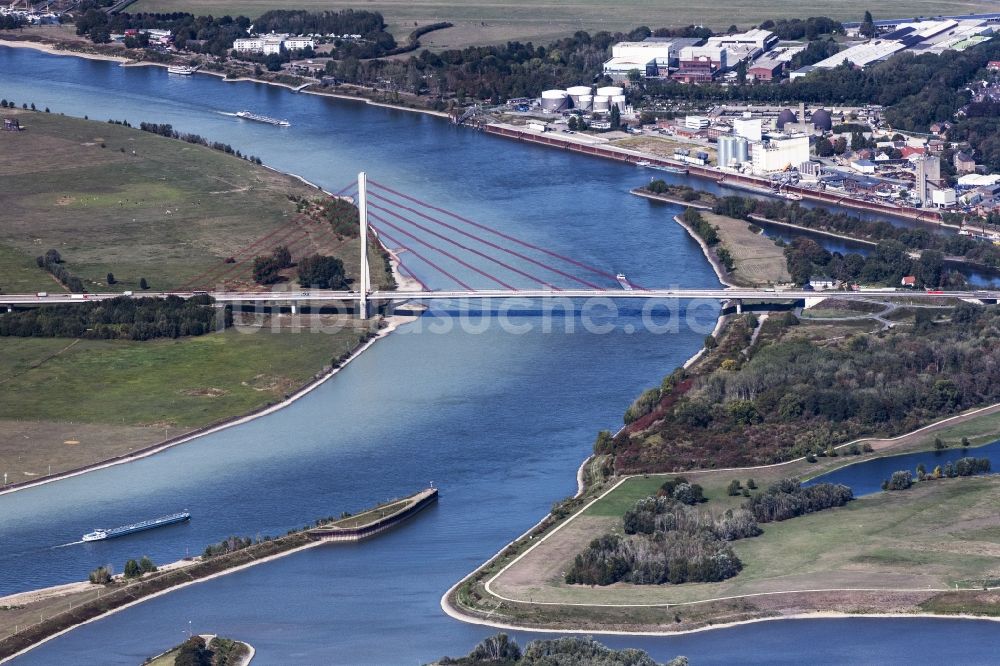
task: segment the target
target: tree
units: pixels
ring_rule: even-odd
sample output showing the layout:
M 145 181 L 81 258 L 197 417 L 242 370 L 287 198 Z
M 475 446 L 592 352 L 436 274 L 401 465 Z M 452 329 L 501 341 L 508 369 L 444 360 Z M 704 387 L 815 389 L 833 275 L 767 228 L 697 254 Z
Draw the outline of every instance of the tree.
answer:
M 757 488 L 757 484 L 753 478 L 751 478 L 747 480 L 746 485 L 747 488 L 752 490 Z
M 153 561 L 147 556 L 143 556 L 140 560 L 138 564 L 143 574 L 147 573 L 151 573 L 157 571 L 157 567 Z
M 139 288 L 143 290 L 147 290 L 149 289 L 149 285 L 146 279 L 147 278 L 141 277 L 139 283 Z
M 847 150 L 847 142 L 845 137 L 838 137 L 834 143 L 833 151 L 835 155 L 843 155 Z
M 346 286 L 343 263 L 337 258 L 315 254 L 300 260 L 298 268 L 298 280 L 300 285 L 304 287 L 314 287 L 322 289 L 340 289 Z
M 610 123 L 612 129 L 618 129 L 621 124 L 621 113 L 618 104 L 614 104 L 611 108 L 610 113 Z
M 211 666 L 212 662 L 212 653 L 207 647 L 204 639 L 200 636 L 192 636 L 179 647 L 173 664 L 176 666 Z
M 741 494 L 742 489 L 741 484 L 739 480 L 734 479 L 730 483 L 727 488 L 727 494 L 730 496 L 737 496 Z
M 864 14 L 864 18 L 859 29 L 859 34 L 866 37 L 870 38 L 874 37 L 876 33 L 876 29 L 871 12 L 866 10 Z
M 128 579 L 139 578 L 143 574 L 137 561 L 133 559 L 129 559 L 125 564 L 124 573 L 124 577 Z
M 747 63 L 745 59 L 739 61 L 736 69 L 737 79 L 737 83 L 741 86 L 745 84 L 747 79 Z
M 114 277 L 113 273 L 109 272 L 106 277 L 106 282 L 108 285 L 112 285 L 116 283 L 115 277 Z
M 831 157 L 834 153 L 834 145 L 830 140 L 824 137 L 819 137 L 816 141 L 815 147 L 817 156 L 822 157 Z
M 90 572 L 89 577 L 89 581 L 93 584 L 105 585 L 111 582 L 112 578 L 112 571 L 110 565 L 106 566 L 101 566 Z
M 567 126 L 569 130 L 573 131 L 577 131 L 579 127 L 578 120 L 576 115 L 571 115 L 568 121 Z
M 936 436 L 934 440 L 934 445 L 935 449 L 940 450 L 947 448 L 947 446 L 939 436 Z
M 272 255 L 281 270 L 292 265 L 292 256 L 287 246 L 281 245 L 276 247 Z

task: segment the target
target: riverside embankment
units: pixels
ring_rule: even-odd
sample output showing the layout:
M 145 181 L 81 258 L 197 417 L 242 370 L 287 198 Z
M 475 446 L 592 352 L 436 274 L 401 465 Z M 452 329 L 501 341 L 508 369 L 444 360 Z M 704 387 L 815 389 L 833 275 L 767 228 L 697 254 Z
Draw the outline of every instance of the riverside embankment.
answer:
M 32 591 L 2 598 L 3 608 L 17 610 L 22 614 L 39 615 L 40 622 L 21 626 L 0 640 L 0 664 L 5 662 L 45 642 L 85 624 L 145 601 L 185 587 L 237 572 L 324 544 L 361 541 L 383 533 L 397 526 L 438 500 L 437 488 L 428 488 L 409 496 L 335 520 L 321 522 L 314 528 L 295 531 L 276 538 L 265 537 L 250 545 L 226 553 L 176 562 L 132 582 L 119 576 L 94 597 L 90 585 L 62 586 L 48 590 Z

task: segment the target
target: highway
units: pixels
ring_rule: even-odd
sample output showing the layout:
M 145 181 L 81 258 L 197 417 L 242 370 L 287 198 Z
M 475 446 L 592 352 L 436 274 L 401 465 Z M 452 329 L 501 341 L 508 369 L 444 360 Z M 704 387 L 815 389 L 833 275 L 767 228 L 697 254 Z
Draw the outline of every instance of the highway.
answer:
M 930 301 L 954 299 L 1000 300 L 1000 290 L 946 291 L 898 290 L 893 289 L 854 291 L 814 291 L 799 289 L 778 290 L 761 288 L 671 289 L 613 289 L 466 290 L 416 291 L 373 291 L 366 296 L 370 302 L 456 300 L 601 298 L 624 299 L 640 299 L 797 300 L 835 297 L 848 300 L 908 298 Z M 143 292 L 132 297 L 164 298 L 171 295 L 186 298 L 198 295 L 208 295 L 219 303 L 278 303 L 285 304 L 359 301 L 362 296 L 358 292 L 313 290 L 278 292 L 266 291 L 218 292 Z M 79 304 L 121 297 L 120 293 L 73 294 L 65 293 L 49 293 L 43 296 L 36 294 L 0 294 L 0 305 L 13 306 L 71 304 Z

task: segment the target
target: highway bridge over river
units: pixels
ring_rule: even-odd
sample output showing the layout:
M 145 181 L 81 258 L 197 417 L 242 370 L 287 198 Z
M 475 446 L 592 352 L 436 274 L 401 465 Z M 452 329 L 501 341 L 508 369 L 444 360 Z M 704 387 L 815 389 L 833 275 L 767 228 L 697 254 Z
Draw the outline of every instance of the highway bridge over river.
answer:
M 808 307 L 830 297 L 851 300 L 918 300 L 926 303 L 955 301 L 996 302 L 1000 297 L 1000 290 L 956 291 L 927 291 L 908 289 L 864 289 L 857 291 L 816 291 L 804 289 L 718 287 L 709 289 L 651 288 L 631 282 L 623 274 L 590 265 L 484 225 L 368 179 L 363 171 L 357 179 L 334 196 L 344 195 L 356 187 L 356 195 L 346 197 L 357 205 L 359 213 L 360 269 L 352 291 L 316 290 L 246 289 L 246 283 L 230 285 L 234 271 L 247 270 L 256 255 L 266 254 L 275 247 L 293 245 L 312 232 L 291 220 L 201 275 L 193 277 L 177 291 L 141 292 L 0 294 L 0 307 L 10 308 L 62 304 L 81 304 L 124 296 L 163 297 L 211 296 L 217 304 L 285 306 L 297 311 L 299 307 L 343 303 L 367 319 L 374 307 L 409 302 L 448 301 L 489 307 L 490 301 L 533 300 L 567 308 L 586 307 L 589 299 L 659 300 L 669 302 L 709 299 L 733 303 L 739 312 L 745 301 L 770 302 L 802 301 Z M 408 277 L 408 288 L 397 291 L 372 290 L 368 250 L 370 237 L 385 246 L 403 276 Z M 430 289 L 406 263 L 411 258 L 459 288 Z M 485 280 L 498 288 L 474 288 L 472 280 Z M 526 281 L 530 286 L 521 289 L 515 285 Z M 210 288 L 195 285 L 216 285 Z

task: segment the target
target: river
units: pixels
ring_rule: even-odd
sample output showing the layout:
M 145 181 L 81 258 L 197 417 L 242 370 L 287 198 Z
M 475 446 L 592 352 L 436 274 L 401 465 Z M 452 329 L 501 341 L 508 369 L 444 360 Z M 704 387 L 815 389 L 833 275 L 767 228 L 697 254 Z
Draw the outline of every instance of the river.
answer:
M 448 314 L 430 315 L 379 342 L 341 374 L 286 410 L 137 462 L 0 497 L 0 594 L 79 579 L 96 566 L 146 554 L 160 563 L 176 559 L 232 534 L 275 534 L 325 516 L 416 490 L 433 480 L 442 493 L 440 502 L 401 528 L 365 544 L 319 548 L 170 594 L 70 632 L 17 659 L 17 664 L 133 664 L 181 640 L 188 627 L 251 641 L 262 664 L 419 663 L 447 654 L 464 653 L 492 630 L 455 621 L 442 614 L 437 601 L 448 587 L 544 515 L 553 502 L 574 492 L 576 466 L 587 455 L 597 429 L 616 428 L 629 401 L 695 352 L 714 320 L 718 306 L 690 307 L 677 333 L 659 334 L 643 329 L 636 313 L 623 312 L 606 335 L 564 330 L 575 318 L 561 320 L 547 333 L 536 318 L 523 319 L 533 330 L 515 335 L 495 318 L 482 327 L 475 317 L 445 331 Z M 697 246 L 671 218 L 674 211 L 627 194 L 639 179 L 634 167 L 502 140 L 421 115 L 204 76 L 175 77 L 158 68 L 121 68 L 117 64 L 0 48 L 0 96 L 70 115 L 164 123 L 226 143 L 330 189 L 338 189 L 364 168 L 374 179 L 504 231 L 646 285 L 708 287 L 719 284 Z M 671 638 L 608 637 L 609 645 L 643 647 L 661 659 L 685 653 L 697 664 L 726 663 L 754 656 L 773 663 L 864 661 L 937 661 L 930 637 L 945 638 L 950 655 L 966 663 L 990 662 L 997 625 L 981 622 L 886 620 L 783 621 Z M 181 509 L 192 511 L 192 522 L 105 543 L 59 547 L 91 529 Z M 292 121 L 286 129 L 240 121 L 222 114 L 247 109 Z M 435 287 L 446 284 L 414 263 L 419 276 Z M 833 640 L 847 630 L 852 641 Z

